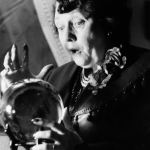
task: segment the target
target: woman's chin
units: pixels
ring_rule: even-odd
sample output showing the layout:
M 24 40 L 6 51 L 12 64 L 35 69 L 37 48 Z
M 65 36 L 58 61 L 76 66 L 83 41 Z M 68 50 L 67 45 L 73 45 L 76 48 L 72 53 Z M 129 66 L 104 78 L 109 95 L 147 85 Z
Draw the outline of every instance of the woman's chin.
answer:
M 74 62 L 77 63 L 75 64 L 83 68 L 93 68 L 96 63 L 97 65 L 98 60 L 90 58 L 85 57 L 87 58 L 83 57 L 72 57 Z
M 80 61 L 74 61 L 76 64 L 77 65 L 83 68 L 92 68 L 93 66 L 93 64 L 91 63 L 80 62 L 82 61 L 78 62 Z

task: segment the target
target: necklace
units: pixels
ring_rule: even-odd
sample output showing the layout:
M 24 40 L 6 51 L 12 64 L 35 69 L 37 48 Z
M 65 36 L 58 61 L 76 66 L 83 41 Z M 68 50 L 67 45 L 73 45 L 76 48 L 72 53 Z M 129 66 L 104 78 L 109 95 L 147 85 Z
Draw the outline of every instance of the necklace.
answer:
M 88 78 L 89 74 L 92 74 L 93 70 L 91 69 L 84 69 L 83 67 L 81 75 L 81 84 L 84 89 L 88 84 L 89 82 L 89 76 Z
M 82 69 L 82 71 L 79 71 L 78 75 L 72 89 L 71 98 L 71 100 L 69 106 L 69 112 L 71 113 L 76 105 L 81 94 L 84 88 L 88 87 L 92 92 L 93 95 L 97 95 L 99 89 L 105 88 L 107 84 L 110 80 L 113 74 L 117 72 L 121 69 L 123 69 L 126 63 L 126 58 L 124 55 L 122 58 L 120 51 L 120 49 L 116 47 L 113 48 L 108 50 L 105 55 L 104 61 L 99 65 L 96 64 L 94 67 L 95 69 Z M 94 70 L 94 72 L 92 71 Z
M 82 87 L 86 87 L 87 86 L 89 82 L 89 78 L 87 78 L 83 73 L 82 76 L 81 83 Z
M 82 93 L 83 87 L 81 85 L 80 80 L 81 82 L 80 75 L 81 77 L 81 72 L 80 70 L 75 81 L 72 89 L 71 98 L 69 106 L 69 112 L 71 113 L 75 106 L 78 100 L 81 93 Z

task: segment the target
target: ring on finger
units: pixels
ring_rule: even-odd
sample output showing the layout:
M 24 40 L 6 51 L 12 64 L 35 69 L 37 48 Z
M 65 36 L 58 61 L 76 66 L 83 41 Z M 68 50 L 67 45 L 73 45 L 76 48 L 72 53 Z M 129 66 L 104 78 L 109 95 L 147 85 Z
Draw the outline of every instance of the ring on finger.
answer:
M 17 70 L 15 66 L 13 69 L 14 71 Z
M 55 148 L 55 144 L 52 144 L 52 149 L 54 150 Z
M 51 148 L 49 149 L 54 150 L 55 148 L 55 143 L 51 143 L 50 146 Z
M 50 143 L 46 146 L 48 146 L 47 149 L 54 150 L 55 150 L 55 143 Z
M 5 68 L 5 70 L 7 70 L 8 73 L 10 70 L 10 68 Z

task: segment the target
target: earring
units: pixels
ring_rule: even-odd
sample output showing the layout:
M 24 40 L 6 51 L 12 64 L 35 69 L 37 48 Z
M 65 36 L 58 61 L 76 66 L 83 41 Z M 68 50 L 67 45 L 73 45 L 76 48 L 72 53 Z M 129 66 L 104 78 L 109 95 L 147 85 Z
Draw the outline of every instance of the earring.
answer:
M 107 35 L 108 36 L 112 35 L 112 32 L 108 32 Z

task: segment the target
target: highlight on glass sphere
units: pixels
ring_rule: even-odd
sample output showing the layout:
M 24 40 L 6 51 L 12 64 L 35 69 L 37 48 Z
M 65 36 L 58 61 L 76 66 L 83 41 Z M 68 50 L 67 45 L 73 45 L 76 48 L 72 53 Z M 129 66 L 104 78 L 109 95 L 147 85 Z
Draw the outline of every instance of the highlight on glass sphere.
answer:
M 52 122 L 54 121 L 60 123 L 62 119 L 63 109 L 63 105 L 62 100 L 59 94 L 55 88 L 50 84 L 49 83 L 39 79 L 26 79 L 19 81 L 12 85 L 4 94 L 2 99 L 0 103 L 0 113 L 1 123 L 5 130 L 9 125 L 10 131 L 17 142 L 24 145 L 26 143 L 34 144 L 36 142 L 33 138 L 33 134 L 38 131 L 39 131 L 41 127 L 37 125 L 36 125 L 31 121 L 37 118 L 41 118 L 50 121 L 48 122 Z

